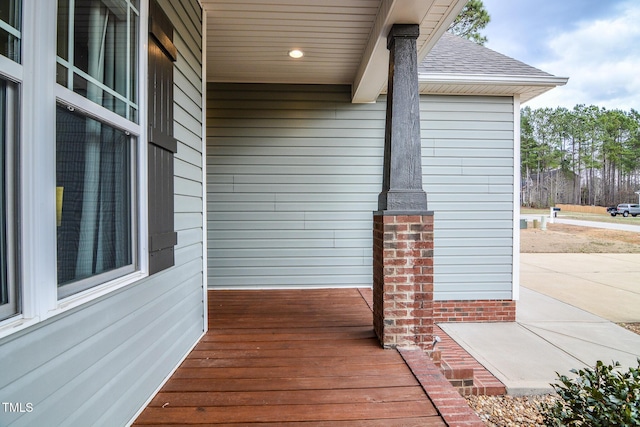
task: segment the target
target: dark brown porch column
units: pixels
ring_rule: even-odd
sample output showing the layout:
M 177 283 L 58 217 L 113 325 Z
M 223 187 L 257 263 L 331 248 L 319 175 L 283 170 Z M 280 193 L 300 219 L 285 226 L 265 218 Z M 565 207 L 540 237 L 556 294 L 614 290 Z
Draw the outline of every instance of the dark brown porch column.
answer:
M 378 211 L 374 212 L 373 275 L 374 329 L 383 346 L 390 347 L 417 345 L 426 350 L 431 348 L 433 333 L 433 214 L 427 208 L 427 198 L 422 186 L 420 123 L 416 40 L 419 34 L 419 25 L 394 25 L 387 39 L 390 52 L 385 140 L 383 184 L 378 201 Z

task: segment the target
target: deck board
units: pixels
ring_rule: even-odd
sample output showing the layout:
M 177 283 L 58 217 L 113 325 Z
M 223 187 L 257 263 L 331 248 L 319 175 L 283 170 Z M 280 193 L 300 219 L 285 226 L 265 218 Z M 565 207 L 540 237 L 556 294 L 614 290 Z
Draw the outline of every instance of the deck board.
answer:
M 196 425 L 227 426 L 251 425 L 264 427 L 273 426 L 304 427 L 345 426 L 447 426 L 398 352 L 380 348 L 372 329 L 371 311 L 357 289 L 261 291 L 209 291 L 209 331 L 134 423 L 139 426 Z

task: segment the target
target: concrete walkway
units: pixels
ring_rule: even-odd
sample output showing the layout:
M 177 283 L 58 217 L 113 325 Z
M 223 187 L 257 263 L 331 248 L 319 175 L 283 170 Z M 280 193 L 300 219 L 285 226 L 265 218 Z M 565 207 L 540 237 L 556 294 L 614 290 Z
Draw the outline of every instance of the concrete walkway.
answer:
M 614 223 L 591 221 L 578 220 L 559 218 L 554 218 L 554 222 L 563 224 L 581 226 L 585 226 L 595 228 L 601 228 L 625 231 L 640 232 L 640 226 L 631 224 Z
M 506 385 L 508 394 L 521 395 L 551 392 L 550 383 L 557 382 L 556 372 L 569 375 L 569 369 L 595 365 L 597 359 L 607 363 L 618 360 L 624 367 L 637 366 L 637 359 L 640 355 L 640 336 L 611 322 L 640 322 L 640 254 L 521 254 L 521 278 L 520 299 L 517 306 L 517 321 L 513 323 L 442 323 L 440 327 Z
M 540 220 L 541 222 L 543 215 L 547 224 L 554 223 L 588 227 L 610 229 L 624 231 L 640 232 L 640 225 L 620 223 L 614 223 L 595 221 L 578 220 L 559 217 L 553 219 L 548 215 L 523 214 L 519 217 L 527 221 Z

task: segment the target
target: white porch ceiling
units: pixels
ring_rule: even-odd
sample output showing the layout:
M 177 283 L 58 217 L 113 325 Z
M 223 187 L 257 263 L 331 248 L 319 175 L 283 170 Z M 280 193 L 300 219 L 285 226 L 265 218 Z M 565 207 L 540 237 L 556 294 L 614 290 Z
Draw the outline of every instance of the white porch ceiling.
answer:
M 388 52 L 386 48 L 386 36 L 394 23 L 420 24 L 421 34 L 418 41 L 419 61 L 425 56 L 462 8 L 467 0 L 201 0 L 206 16 L 207 80 L 211 82 L 327 84 L 351 84 L 354 102 L 373 102 L 385 87 L 388 73 Z M 306 56 L 299 60 L 290 59 L 288 52 L 295 48 L 303 50 Z

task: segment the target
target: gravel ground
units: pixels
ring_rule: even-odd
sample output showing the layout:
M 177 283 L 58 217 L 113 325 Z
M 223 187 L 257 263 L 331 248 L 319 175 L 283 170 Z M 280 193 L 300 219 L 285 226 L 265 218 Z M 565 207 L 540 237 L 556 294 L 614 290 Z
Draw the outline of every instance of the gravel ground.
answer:
M 540 406 L 544 403 L 551 405 L 555 402 L 556 397 L 549 395 L 537 395 L 535 396 L 516 397 L 508 396 L 467 396 L 466 399 L 470 406 L 479 416 L 486 426 L 493 427 L 543 427 L 545 426 Z
M 640 323 L 619 323 L 619 325 L 636 333 L 640 335 Z

